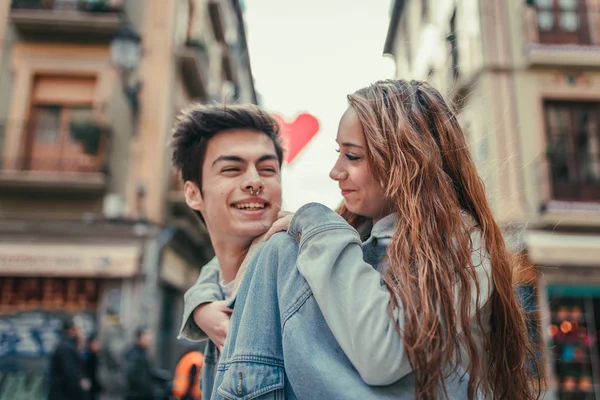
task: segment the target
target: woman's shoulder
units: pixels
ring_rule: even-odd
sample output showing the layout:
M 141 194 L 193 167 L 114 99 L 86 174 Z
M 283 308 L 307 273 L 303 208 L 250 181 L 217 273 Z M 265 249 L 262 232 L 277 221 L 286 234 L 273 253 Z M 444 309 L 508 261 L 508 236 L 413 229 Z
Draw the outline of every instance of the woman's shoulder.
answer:
M 264 250 L 273 252 L 282 253 L 294 252 L 297 253 L 298 249 L 298 244 L 295 238 L 287 232 L 283 231 L 274 234 L 264 245 Z

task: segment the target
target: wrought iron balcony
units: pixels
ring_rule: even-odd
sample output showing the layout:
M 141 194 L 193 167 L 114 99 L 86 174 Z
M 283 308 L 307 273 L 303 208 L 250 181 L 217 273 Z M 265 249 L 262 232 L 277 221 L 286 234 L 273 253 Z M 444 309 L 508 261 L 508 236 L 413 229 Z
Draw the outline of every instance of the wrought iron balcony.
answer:
M 47 39 L 95 40 L 105 41 L 110 39 L 114 35 L 120 24 L 120 13 L 123 7 L 123 0 L 13 0 L 11 7 L 11 20 L 19 32 L 27 38 L 36 39 L 42 35 Z
M 526 7 L 524 16 L 525 44 L 526 55 L 530 65 L 545 66 L 577 66 L 596 67 L 600 65 L 600 7 L 589 4 L 584 8 L 584 1 L 580 0 L 572 10 L 567 10 L 560 8 L 543 8 L 532 5 Z
M 109 150 L 109 133 L 107 129 L 93 124 L 71 128 L 70 139 L 51 143 L 43 142 L 33 143 L 30 139 L 22 150 L 20 155 L 12 156 L 5 151 L 0 160 L 0 187 L 3 191 L 14 190 L 21 191 L 44 191 L 49 190 L 73 192 L 103 192 L 106 188 L 109 172 L 108 162 Z M 98 129 L 89 129 L 90 125 Z M 32 124 L 24 124 L 25 128 Z

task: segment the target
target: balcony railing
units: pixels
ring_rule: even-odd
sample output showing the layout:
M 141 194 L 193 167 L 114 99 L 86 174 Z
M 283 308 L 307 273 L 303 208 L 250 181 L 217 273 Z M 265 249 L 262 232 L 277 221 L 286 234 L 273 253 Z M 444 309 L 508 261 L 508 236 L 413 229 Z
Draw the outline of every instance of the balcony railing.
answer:
M 64 193 L 71 192 L 81 193 L 102 192 L 106 189 L 108 178 L 108 168 L 104 161 L 95 160 L 83 157 L 79 157 L 68 159 L 62 158 L 49 157 L 26 157 L 15 159 L 3 159 L 0 171 L 0 192 L 6 192 L 13 190 L 19 193 L 49 191 Z
M 587 9 L 583 7 L 584 0 L 579 0 L 578 6 L 572 10 L 554 9 L 544 9 L 533 6 L 526 6 L 524 19 L 526 55 L 531 65 L 550 66 L 585 66 L 596 67 L 600 65 L 600 6 L 587 5 Z
M 106 187 L 109 174 L 108 160 L 110 139 L 109 131 L 97 125 L 99 135 L 91 131 L 79 131 L 77 138 L 73 138 L 74 131 L 67 133 L 71 136 L 67 141 L 52 143 L 28 143 L 26 154 L 11 156 L 5 152 L 0 160 L 0 191 L 11 189 L 26 190 L 53 189 L 63 191 L 103 191 Z M 24 124 L 24 132 L 29 133 L 31 124 Z
M 23 9 L 34 10 L 72 11 L 78 11 L 97 12 L 101 13 L 106 12 L 119 12 L 122 7 L 122 1 L 96 0 L 13 0 L 11 6 L 13 10 Z
M 67 35 L 78 34 L 73 39 L 84 37 L 87 41 L 95 39 L 106 40 L 113 37 L 120 24 L 119 14 L 123 8 L 123 0 L 13 0 L 11 6 L 11 19 L 17 29 L 22 35 L 32 36 L 32 40 L 43 34 L 45 38 L 63 38 Z
M 40 172 L 61 174 L 68 173 L 101 173 L 105 174 L 107 171 L 107 167 L 104 163 L 104 156 L 92 156 L 81 154 L 82 155 L 68 157 L 46 156 L 31 156 L 19 157 L 12 160 L 8 159 L 3 160 L 2 171 L 35 172 Z

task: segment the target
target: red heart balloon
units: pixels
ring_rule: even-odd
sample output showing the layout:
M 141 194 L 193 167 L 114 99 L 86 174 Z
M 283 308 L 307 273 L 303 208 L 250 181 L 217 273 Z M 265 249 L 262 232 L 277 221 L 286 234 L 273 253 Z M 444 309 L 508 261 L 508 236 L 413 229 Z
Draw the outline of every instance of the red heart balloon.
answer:
M 301 113 L 296 118 L 294 122 L 290 123 L 286 122 L 280 115 L 274 115 L 280 124 L 281 128 L 281 136 L 285 149 L 286 147 L 285 162 L 290 164 L 300 152 L 319 131 L 319 121 L 313 116 L 307 113 Z

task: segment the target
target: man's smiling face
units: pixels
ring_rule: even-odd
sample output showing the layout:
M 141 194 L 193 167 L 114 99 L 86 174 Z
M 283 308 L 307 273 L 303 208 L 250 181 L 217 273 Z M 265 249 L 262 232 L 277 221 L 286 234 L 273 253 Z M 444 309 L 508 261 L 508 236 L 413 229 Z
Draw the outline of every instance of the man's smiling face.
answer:
M 210 139 L 207 145 L 202 168 L 202 187 L 200 192 L 191 181 L 186 182 L 186 199 L 191 208 L 201 211 L 212 239 L 219 238 L 246 241 L 250 241 L 265 232 L 276 219 L 281 206 L 281 179 L 279 162 L 273 141 L 263 132 L 246 129 L 234 129 L 220 132 Z

